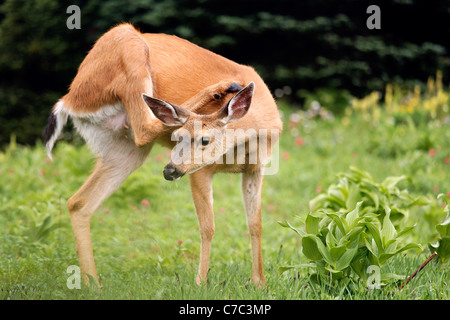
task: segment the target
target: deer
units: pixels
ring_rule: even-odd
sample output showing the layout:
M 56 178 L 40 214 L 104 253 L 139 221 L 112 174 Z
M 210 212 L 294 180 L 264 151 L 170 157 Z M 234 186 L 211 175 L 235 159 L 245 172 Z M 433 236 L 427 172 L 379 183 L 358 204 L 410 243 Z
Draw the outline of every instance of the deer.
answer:
M 215 231 L 212 189 L 213 176 L 218 172 L 241 173 L 243 198 L 252 251 L 252 283 L 261 286 L 265 286 L 261 242 L 261 193 L 266 160 L 263 156 L 249 163 L 249 157 L 257 151 L 245 144 L 249 137 L 240 140 L 244 148 L 244 161 L 228 163 L 216 161 L 224 158 L 238 147 L 237 143 L 225 138 L 224 131 L 231 130 L 251 131 L 257 140 L 264 140 L 269 151 L 267 157 L 278 136 L 263 137 L 257 133 L 269 130 L 281 133 L 282 123 L 276 103 L 269 89 L 257 72 L 250 66 L 242 65 L 173 35 L 142 33 L 129 23 L 122 23 L 110 29 L 97 40 L 80 65 L 66 95 L 60 98 L 53 107 L 43 134 L 47 156 L 52 159 L 51 152 L 69 118 L 96 158 L 95 167 L 85 182 L 66 202 L 75 239 L 76 250 L 84 283 L 89 284 L 89 274 L 100 288 L 91 241 L 91 218 L 98 207 L 120 187 L 127 177 L 144 163 L 155 143 L 176 149 L 184 145 L 183 153 L 187 159 L 189 152 L 202 155 L 200 161 L 169 162 L 163 169 L 163 175 L 166 180 L 175 181 L 188 174 L 200 231 L 200 261 L 195 281 L 199 286 L 207 282 L 211 245 Z M 213 156 L 202 157 L 206 147 L 214 148 Z

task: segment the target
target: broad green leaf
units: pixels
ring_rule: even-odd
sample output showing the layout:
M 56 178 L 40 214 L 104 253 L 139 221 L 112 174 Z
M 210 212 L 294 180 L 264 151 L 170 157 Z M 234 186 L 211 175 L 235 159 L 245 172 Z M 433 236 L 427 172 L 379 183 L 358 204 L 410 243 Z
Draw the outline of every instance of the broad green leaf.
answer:
M 364 280 L 365 280 L 366 272 L 368 264 L 369 266 L 368 256 L 370 253 L 368 249 L 364 246 L 360 246 L 362 247 L 359 247 L 351 263 L 350 264 L 352 268 L 357 274 L 358 276 Z
M 309 259 L 314 261 L 319 260 L 323 258 L 319 250 L 315 239 L 313 238 L 316 236 L 307 235 L 302 238 L 302 242 L 303 254 Z
M 409 190 L 404 189 L 402 190 L 398 190 L 398 192 L 395 192 L 396 196 L 398 196 L 398 198 L 402 200 L 406 203 L 412 203 L 415 199 L 416 198 L 407 191 Z
M 381 240 L 381 236 L 379 230 L 375 227 L 374 223 L 365 223 L 365 225 L 367 228 L 369 232 L 369 233 L 372 237 L 373 242 L 375 243 L 377 248 L 377 252 L 383 253 L 383 248 L 384 248 Z
M 385 209 L 386 213 L 384 218 L 383 221 L 383 226 L 381 235 L 383 244 L 385 244 L 389 241 L 395 238 L 397 234 L 395 228 L 390 219 L 390 213 L 391 209 L 387 207 Z
M 442 259 L 445 263 L 450 257 L 450 237 L 445 237 L 441 239 L 440 238 L 438 247 L 436 250 L 440 259 Z
M 342 245 L 337 247 L 331 248 L 330 247 L 330 251 L 329 249 L 331 259 L 335 264 L 345 252 L 346 250 L 346 246 L 344 245 Z M 341 270 L 340 268 L 339 270 Z
M 369 181 L 373 181 L 373 179 L 371 175 L 366 171 L 364 171 L 360 169 L 355 166 L 350 166 L 350 171 L 355 174 L 359 177 L 359 180 L 363 179 L 363 178 Z
M 337 262 L 336 264 L 336 268 L 339 270 L 343 270 L 348 267 L 354 258 L 358 250 L 358 246 L 354 248 L 348 249 L 340 258 Z
M 331 265 L 333 264 L 330 253 L 321 240 L 321 239 L 316 236 L 310 235 L 308 235 L 308 238 L 310 238 L 314 240 L 316 244 L 316 247 L 325 261 L 327 263 Z
M 361 201 L 357 203 L 355 209 L 348 213 L 346 217 L 346 221 L 349 229 L 350 227 L 350 230 L 353 226 L 354 221 L 359 217 L 359 211 L 363 201 Z
M 417 196 L 412 202 L 408 204 L 408 207 L 418 206 L 422 206 L 429 205 L 431 204 L 431 200 L 424 196 Z
M 363 232 L 364 228 L 360 226 L 355 228 L 354 228 L 348 233 L 343 237 L 341 239 L 339 243 L 339 245 L 349 242 L 353 242 L 358 236 L 358 240 L 360 235 Z
M 371 190 L 370 189 L 365 187 L 361 187 L 360 189 L 362 193 L 364 193 L 373 201 L 375 206 L 375 210 L 378 210 L 379 206 L 379 195 L 375 192 Z
M 345 234 L 341 232 L 340 228 L 334 228 L 335 236 L 336 242 L 339 243 L 340 243 Z
M 379 261 L 378 256 L 375 256 L 375 255 L 371 253 L 373 252 L 368 251 L 367 257 L 368 263 L 368 265 L 376 265 L 380 267 L 381 267 L 381 265 Z
M 403 229 L 398 233 L 396 238 L 401 238 L 399 237 L 403 236 L 408 233 L 413 229 L 414 229 L 416 225 L 412 226 L 406 227 Z
M 355 254 L 354 260 L 361 259 L 365 259 L 367 257 L 368 253 L 368 249 L 364 246 L 358 246 L 358 250 L 356 256 Z
M 386 253 L 390 253 L 395 252 L 396 248 L 397 250 L 397 245 L 400 243 L 395 239 L 393 239 L 389 241 L 385 244 L 385 247 L 384 252 Z
M 420 249 L 421 251 L 422 247 L 418 244 L 414 243 L 410 243 L 406 245 L 392 253 L 384 253 L 380 255 L 379 260 L 381 264 L 384 264 L 387 260 L 393 256 L 398 254 L 406 250 L 415 249 Z
M 364 242 L 366 247 L 374 256 L 378 256 L 378 251 L 377 246 L 374 240 L 375 239 L 370 239 L 364 238 Z
M 326 213 L 328 217 L 330 217 L 343 234 L 347 233 L 346 232 L 346 228 L 343 223 L 345 220 L 346 219 L 342 218 L 335 213 Z
M 319 233 L 319 224 L 320 218 L 316 217 L 315 218 L 312 214 L 308 214 L 308 215 L 305 222 L 306 228 L 306 232 L 309 234 L 315 234 Z
M 332 190 L 328 190 L 328 200 L 335 203 L 338 207 L 345 207 L 345 198 L 340 190 L 334 189 L 330 189 Z
M 293 230 L 302 237 L 304 237 L 306 234 L 306 232 L 300 229 L 293 227 L 290 223 L 286 221 L 282 222 L 283 221 L 278 221 L 278 223 L 282 226 L 286 228 L 289 228 Z
M 331 231 L 329 231 L 326 236 L 326 243 L 329 248 L 331 248 L 335 247 L 337 242 Z
M 328 199 L 328 195 L 326 194 L 320 194 L 314 198 L 313 199 L 309 201 L 309 206 L 311 210 L 315 209 L 319 207 L 321 207 L 321 203 L 326 201 Z
M 348 198 L 347 196 L 346 205 L 347 210 L 350 210 L 356 206 L 357 202 L 361 198 L 360 193 L 359 186 L 357 185 L 351 185 L 349 189 Z
M 381 186 L 389 190 L 396 186 L 399 182 L 403 180 L 408 179 L 408 177 L 404 175 L 396 177 L 387 177 L 381 184 Z
M 449 216 L 441 223 L 436 226 L 436 230 L 440 233 L 441 237 L 449 237 L 450 235 L 450 216 Z

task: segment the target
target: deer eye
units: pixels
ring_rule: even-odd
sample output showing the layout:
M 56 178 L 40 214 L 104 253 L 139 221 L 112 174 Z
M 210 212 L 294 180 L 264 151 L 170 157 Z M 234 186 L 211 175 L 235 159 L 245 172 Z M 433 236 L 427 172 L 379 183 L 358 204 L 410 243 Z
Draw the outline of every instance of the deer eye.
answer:
M 202 146 L 205 146 L 209 144 L 211 140 L 210 137 L 202 137 L 201 144 L 202 142 Z

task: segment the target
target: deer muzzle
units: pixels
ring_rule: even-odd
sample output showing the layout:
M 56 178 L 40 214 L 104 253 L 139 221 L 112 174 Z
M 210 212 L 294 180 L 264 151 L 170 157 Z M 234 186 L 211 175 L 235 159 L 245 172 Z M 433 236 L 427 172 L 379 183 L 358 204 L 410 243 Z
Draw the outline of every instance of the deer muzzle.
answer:
M 164 178 L 169 181 L 174 181 L 180 179 L 184 174 L 180 171 L 171 163 L 169 163 L 164 167 L 163 172 Z

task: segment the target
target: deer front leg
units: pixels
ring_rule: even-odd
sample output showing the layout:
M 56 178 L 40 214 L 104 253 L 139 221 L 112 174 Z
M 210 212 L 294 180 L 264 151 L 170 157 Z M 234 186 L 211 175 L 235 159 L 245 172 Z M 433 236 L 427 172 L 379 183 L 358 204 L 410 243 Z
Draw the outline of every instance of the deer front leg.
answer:
M 214 235 L 215 230 L 213 206 L 212 181 L 212 173 L 206 169 L 202 169 L 190 175 L 191 191 L 192 189 L 193 198 L 196 209 L 199 225 L 201 237 L 200 262 L 199 264 L 198 273 L 196 277 L 196 283 L 200 285 L 207 280 L 207 274 L 209 269 L 210 251 L 212 239 Z
M 260 168 L 255 171 L 249 172 L 244 172 L 242 178 L 242 190 L 244 202 L 244 206 L 246 213 L 247 223 L 251 239 L 252 257 L 252 282 L 258 286 L 265 285 L 265 280 L 263 268 L 261 240 L 262 227 L 261 222 L 261 191 L 263 179 L 263 175 L 262 168 Z

